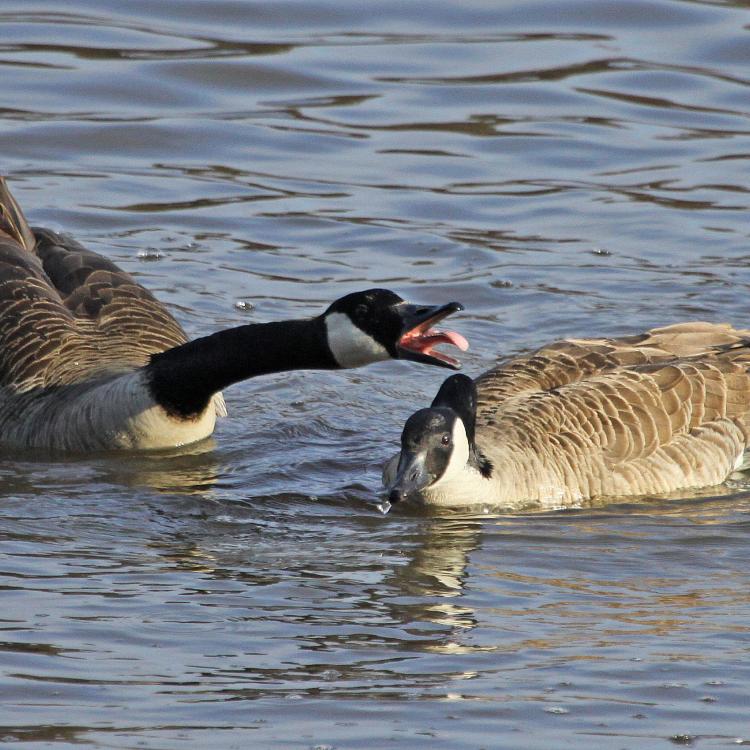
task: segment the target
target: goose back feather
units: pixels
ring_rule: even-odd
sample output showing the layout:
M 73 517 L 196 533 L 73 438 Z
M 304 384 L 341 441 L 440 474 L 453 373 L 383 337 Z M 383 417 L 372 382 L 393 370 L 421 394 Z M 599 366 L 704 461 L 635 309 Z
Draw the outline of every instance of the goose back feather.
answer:
M 97 374 L 117 373 L 145 365 L 151 355 L 188 341 L 184 331 L 162 304 L 128 274 L 104 257 L 87 250 L 71 238 L 45 229 L 31 230 L 2 178 L 0 178 L 0 318 L 0 384 L 22 390 L 35 386 L 69 385 Z M 69 367 L 71 361 L 79 362 L 77 367 Z

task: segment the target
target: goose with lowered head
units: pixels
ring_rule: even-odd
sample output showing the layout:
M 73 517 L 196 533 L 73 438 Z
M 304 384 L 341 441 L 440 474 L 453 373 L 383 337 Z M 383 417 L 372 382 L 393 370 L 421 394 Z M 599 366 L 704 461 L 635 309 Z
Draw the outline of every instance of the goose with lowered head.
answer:
M 201 440 L 212 433 L 217 415 L 226 414 L 221 390 L 241 380 L 265 374 L 292 370 L 350 368 L 388 359 L 401 359 L 458 369 L 458 361 L 433 347 L 449 343 L 463 350 L 468 346 L 461 334 L 432 328 L 462 306 L 454 302 L 434 307 L 410 305 L 390 290 L 372 289 L 345 295 L 314 318 L 238 326 L 188 342 L 183 330 L 166 308 L 135 280 L 103 256 L 90 251 L 68 237 L 45 229 L 31 229 L 4 181 L 0 177 L 0 446 L 82 451 L 110 449 L 156 449 L 173 447 Z
M 459 374 L 445 380 L 430 408 L 418 411 L 408 419 L 402 433 L 400 454 L 386 464 L 383 477 L 391 504 L 411 498 L 439 505 L 488 504 L 510 508 L 572 506 L 594 498 L 661 494 L 722 484 L 733 472 L 745 469 L 750 438 L 750 332 L 722 324 L 695 322 L 676 324 L 620 339 L 563 340 L 490 370 L 475 380 Z

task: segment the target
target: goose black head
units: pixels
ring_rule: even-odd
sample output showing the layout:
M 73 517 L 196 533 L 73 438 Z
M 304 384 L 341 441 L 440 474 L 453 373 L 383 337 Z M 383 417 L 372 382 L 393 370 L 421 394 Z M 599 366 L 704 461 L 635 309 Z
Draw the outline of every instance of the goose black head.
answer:
M 354 367 L 389 358 L 411 360 L 456 369 L 460 367 L 458 360 L 433 348 L 439 344 L 446 343 L 465 351 L 469 346 L 464 337 L 455 332 L 437 330 L 432 327 L 448 316 L 463 309 L 459 303 L 453 302 L 440 306 L 420 306 L 407 303 L 397 294 L 385 289 L 372 289 L 367 291 L 352 293 L 334 302 L 323 315 L 328 345 L 334 358 L 340 367 Z
M 477 449 L 474 441 L 476 414 L 476 388 L 472 379 L 464 375 L 454 375 L 445 380 L 430 408 L 419 410 L 408 419 L 402 432 L 400 453 L 395 477 L 387 488 L 389 503 L 394 504 L 435 486 L 443 479 L 471 467 L 487 477 L 491 474 L 492 466 Z

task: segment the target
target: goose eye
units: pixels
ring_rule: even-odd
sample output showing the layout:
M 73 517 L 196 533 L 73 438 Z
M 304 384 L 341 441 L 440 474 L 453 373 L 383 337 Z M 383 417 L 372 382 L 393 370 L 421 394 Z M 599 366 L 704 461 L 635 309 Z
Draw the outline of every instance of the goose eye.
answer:
M 450 435 L 446 433 L 442 435 L 441 439 L 441 443 L 444 445 L 448 445 L 449 444 L 451 440 Z

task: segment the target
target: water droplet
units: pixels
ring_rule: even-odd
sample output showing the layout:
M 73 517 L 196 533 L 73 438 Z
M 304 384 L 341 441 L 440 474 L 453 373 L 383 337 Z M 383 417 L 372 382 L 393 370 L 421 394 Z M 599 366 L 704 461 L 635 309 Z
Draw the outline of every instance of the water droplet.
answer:
M 543 709 L 547 713 L 558 715 L 564 715 L 569 713 L 569 709 L 559 706 L 550 706 Z
M 254 310 L 256 308 L 252 302 L 245 300 L 237 300 L 235 303 L 235 308 L 244 312 L 249 312 Z
M 713 703 L 717 702 L 718 699 L 716 697 L 707 695 L 700 698 L 700 701 L 706 703 Z
M 680 745 L 692 745 L 696 737 L 688 734 L 677 734 L 668 738 L 672 743 Z
M 611 251 L 607 250 L 603 248 L 598 248 L 591 251 L 593 255 L 601 257 L 609 257 L 612 255 Z
M 137 259 L 145 261 L 155 261 L 163 259 L 166 256 L 162 252 L 155 248 L 147 248 L 144 250 L 140 250 L 137 254 Z
M 388 500 L 386 500 L 377 504 L 376 507 L 384 516 L 388 513 L 392 506 Z

